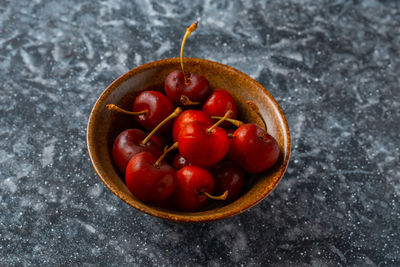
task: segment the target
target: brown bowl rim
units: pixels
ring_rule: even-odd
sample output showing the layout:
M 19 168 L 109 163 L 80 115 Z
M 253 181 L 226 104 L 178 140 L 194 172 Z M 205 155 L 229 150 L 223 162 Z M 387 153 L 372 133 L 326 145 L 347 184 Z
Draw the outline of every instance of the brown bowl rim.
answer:
M 104 177 L 97 167 L 92 154 L 94 153 L 91 148 L 93 145 L 90 141 L 92 134 L 94 114 L 98 111 L 104 99 L 116 88 L 122 83 L 136 74 L 159 65 L 179 63 L 180 58 L 170 58 L 149 62 L 134 68 L 119 77 L 107 86 L 96 101 L 90 113 L 87 126 L 87 134 L 86 139 L 88 152 L 92 165 L 100 179 L 112 193 L 129 205 L 140 211 L 153 216 L 172 221 L 193 223 L 214 221 L 231 217 L 240 214 L 256 205 L 265 198 L 275 189 L 282 178 L 288 166 L 291 152 L 291 139 L 290 130 L 285 116 L 281 108 L 274 98 L 267 89 L 248 75 L 230 66 L 217 62 L 209 60 L 197 58 L 185 58 L 185 61 L 191 61 L 197 64 L 203 63 L 208 64 L 214 64 L 234 72 L 246 78 L 257 86 L 263 89 L 263 91 L 272 101 L 279 112 L 285 129 L 283 132 L 287 141 L 286 148 L 286 153 L 282 164 L 278 171 L 279 178 L 274 183 L 271 187 L 266 187 L 259 197 L 249 204 L 231 210 L 227 210 L 220 213 L 211 214 L 207 214 L 207 211 L 201 212 L 177 212 L 172 214 L 167 210 L 155 209 L 139 201 L 133 199 L 129 199 L 125 194 L 121 192 L 119 188 L 114 186 L 108 182 L 107 177 Z

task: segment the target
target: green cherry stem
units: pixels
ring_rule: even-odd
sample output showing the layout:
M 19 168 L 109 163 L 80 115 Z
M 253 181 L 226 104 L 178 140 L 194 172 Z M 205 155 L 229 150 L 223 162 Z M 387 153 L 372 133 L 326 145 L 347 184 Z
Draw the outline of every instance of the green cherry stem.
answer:
M 215 200 L 226 200 L 226 199 L 228 195 L 228 190 L 226 190 L 222 195 L 218 196 L 214 196 L 206 192 L 200 192 L 209 198 Z
M 190 100 L 187 96 L 183 95 L 181 95 L 180 100 L 181 103 L 185 106 L 199 105 L 201 103 L 199 102 L 194 102 Z
M 164 158 L 169 151 L 170 153 L 170 151 L 175 149 L 178 148 L 178 142 L 176 142 L 168 148 L 168 146 L 165 147 L 164 150 L 163 154 L 158 158 L 154 165 L 154 167 L 158 168 L 160 166 L 161 162 Z
M 196 22 L 191 25 L 191 26 L 186 29 L 186 32 L 183 38 L 181 45 L 180 58 L 180 62 L 182 70 L 183 73 L 185 78 L 185 82 L 188 83 L 188 79 L 185 74 L 183 60 L 184 47 L 187 39 L 192 32 L 197 28 L 198 22 L 197 20 Z
M 175 112 L 172 113 L 157 125 L 146 137 L 140 144 L 140 145 L 144 146 L 157 131 L 169 121 L 174 118 L 175 118 L 182 112 L 182 108 L 178 107 L 173 111 Z
M 243 125 L 244 123 L 241 121 L 229 118 L 226 118 L 225 120 L 233 124 L 234 126 L 239 127 Z M 217 120 L 224 118 L 220 116 L 211 116 L 212 119 L 219 119 Z
M 232 110 L 228 110 L 230 111 L 227 111 L 223 117 L 212 126 L 211 127 L 207 129 L 207 133 L 211 133 L 214 129 L 233 114 Z
M 147 109 L 142 111 L 134 112 L 128 111 L 121 108 L 113 104 L 109 104 L 105 106 L 107 107 L 107 109 L 114 112 L 117 112 L 129 115 L 145 115 L 149 112 L 148 111 Z

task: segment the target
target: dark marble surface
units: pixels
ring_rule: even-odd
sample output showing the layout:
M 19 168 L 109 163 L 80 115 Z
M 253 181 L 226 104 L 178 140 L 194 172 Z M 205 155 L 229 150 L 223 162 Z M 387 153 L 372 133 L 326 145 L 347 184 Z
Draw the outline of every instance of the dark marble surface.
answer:
M 400 151 L 400 1 L 253 1 L 183 1 L 88 1 L 0 0 L 0 265 L 120 265 L 259 266 L 400 266 L 400 167 L 399 163 Z M 199 28 L 188 41 L 185 55 L 215 60 L 232 66 L 252 76 L 269 90 L 283 108 L 292 132 L 293 146 L 291 162 L 284 178 L 274 192 L 257 206 L 240 216 L 212 223 L 193 225 L 175 224 L 140 213 L 117 198 L 99 180 L 90 163 L 86 149 L 85 130 L 89 113 L 96 99 L 108 84 L 126 71 L 145 62 L 177 56 L 184 29 L 196 19 L 200 20 Z

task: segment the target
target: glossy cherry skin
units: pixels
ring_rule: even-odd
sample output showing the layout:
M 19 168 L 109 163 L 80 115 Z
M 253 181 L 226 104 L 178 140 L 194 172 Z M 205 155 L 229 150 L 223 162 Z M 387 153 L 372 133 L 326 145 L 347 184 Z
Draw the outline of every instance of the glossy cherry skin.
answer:
M 212 176 L 209 171 L 199 167 L 195 166 L 187 166 L 177 171 L 177 185 L 173 197 L 175 205 L 179 210 L 186 211 L 195 211 L 201 208 L 207 203 L 208 199 L 202 192 L 206 192 L 211 194 L 214 188 L 214 181 Z
M 146 151 L 151 153 L 158 157 L 162 154 L 162 150 L 160 146 L 156 144 L 153 140 L 149 140 L 143 147 L 140 143 L 146 137 L 146 133 L 138 129 L 127 129 L 120 133 L 116 139 L 113 144 L 112 153 L 112 157 L 114 162 L 120 171 L 120 172 L 124 174 L 129 160 L 136 154 L 142 152 Z
M 207 99 L 203 105 L 202 110 L 211 116 L 218 116 L 223 117 L 227 111 L 231 110 L 233 112 L 230 118 L 236 120 L 238 111 L 237 110 L 237 105 L 234 99 L 230 93 L 223 89 L 216 89 Z M 228 122 L 224 122 L 220 125 L 224 127 L 228 127 L 232 124 Z
M 277 162 L 280 152 L 278 144 L 276 140 L 272 136 L 265 132 L 262 128 L 255 124 L 244 124 L 235 131 L 230 141 L 230 146 L 229 155 L 233 161 L 243 168 L 247 173 L 259 173 L 272 167 Z
M 235 163 L 231 161 L 223 161 L 214 166 L 211 171 L 215 182 L 214 194 L 219 195 L 223 194 L 228 189 L 228 195 L 225 201 L 227 202 L 231 202 L 236 199 L 242 194 L 244 185 L 244 174 L 242 170 Z
M 148 152 L 141 152 L 132 157 L 128 163 L 125 176 L 125 181 L 128 188 L 136 198 L 144 202 L 159 203 L 169 198 L 174 192 L 177 182 L 176 170 L 162 160 L 160 165 L 156 167 L 154 165 L 158 157 Z
M 152 141 L 156 143 L 159 147 L 163 148 L 168 145 L 169 145 L 170 141 L 168 139 L 165 135 L 158 134 L 154 134 L 151 138 Z
M 225 157 L 229 149 L 229 139 L 227 134 L 222 128 L 218 127 L 214 128 L 209 134 L 207 131 L 209 127 L 203 123 L 195 121 L 187 124 L 179 133 L 178 144 L 179 153 L 194 165 L 205 167 L 211 166 L 217 163 Z
M 174 106 L 170 99 L 166 96 L 160 92 L 156 91 L 142 91 L 136 98 L 133 104 L 133 111 L 136 112 L 146 110 L 148 111 L 147 114 L 137 115 L 135 117 L 139 124 L 144 128 L 150 131 L 154 129 L 158 124 L 171 114 L 174 110 Z M 161 128 L 162 131 L 166 131 L 170 129 L 172 122 L 169 122 Z
M 182 71 L 177 70 L 170 73 L 166 78 L 164 87 L 166 95 L 176 104 L 181 105 L 180 99 L 182 95 L 187 96 L 191 101 L 196 102 L 203 102 L 208 96 L 210 91 L 209 84 L 207 79 L 201 75 L 193 73 L 186 73 L 188 79 L 188 83 L 186 83 L 184 75 Z
M 172 131 L 173 140 L 177 142 L 179 134 L 183 127 L 187 124 L 194 121 L 198 121 L 203 123 L 209 126 L 212 126 L 213 122 L 213 121 L 208 114 L 202 111 L 198 110 L 187 110 L 183 112 L 179 115 L 179 116 L 174 122 L 173 126 Z
M 173 160 L 172 165 L 176 170 L 180 170 L 182 168 L 186 166 L 188 166 L 192 165 L 187 159 L 178 153 L 178 154 L 175 155 Z

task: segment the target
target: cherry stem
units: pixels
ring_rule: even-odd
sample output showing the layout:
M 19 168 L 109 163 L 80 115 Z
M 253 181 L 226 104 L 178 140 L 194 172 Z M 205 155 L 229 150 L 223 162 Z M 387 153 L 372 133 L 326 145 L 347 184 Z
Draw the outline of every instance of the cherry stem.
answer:
M 200 192 L 209 198 L 215 200 L 226 200 L 229 191 L 227 189 L 222 195 L 218 196 L 214 196 L 206 192 Z
M 180 100 L 180 102 L 185 106 L 198 105 L 201 103 L 199 102 L 194 102 L 190 100 L 187 96 L 183 95 L 181 95 Z
M 145 115 L 148 113 L 148 109 L 136 112 L 133 112 L 125 110 L 113 104 L 108 104 L 106 106 L 108 110 L 117 112 L 129 115 Z
M 174 149 L 178 148 L 178 142 L 176 142 L 168 148 L 168 146 L 165 147 L 163 153 L 157 160 L 154 165 L 154 167 L 158 168 L 160 165 L 162 160 L 163 160 L 167 153 Z
M 188 79 L 185 74 L 184 70 L 183 57 L 184 47 L 187 39 L 192 32 L 197 28 L 198 22 L 197 20 L 196 22 L 191 25 L 191 26 L 186 29 L 186 32 L 183 38 L 181 45 L 180 58 L 180 62 L 182 70 L 185 80 L 186 83 L 188 83 Z
M 262 115 L 257 105 L 252 101 L 248 101 L 246 102 L 250 107 L 258 116 L 262 121 L 264 125 L 265 131 L 266 133 L 268 128 L 267 125 L 267 124 Z
M 211 127 L 207 129 L 207 133 L 211 133 L 216 127 L 228 118 L 233 114 L 232 110 L 228 110 L 230 111 L 227 111 L 223 117 L 212 126 Z
M 233 124 L 234 126 L 239 127 L 243 125 L 244 123 L 241 121 L 229 118 L 226 118 L 225 120 Z M 212 119 L 221 119 L 224 117 L 216 116 L 211 116 Z
M 179 107 L 177 107 L 174 111 L 173 113 L 172 113 L 157 125 L 146 137 L 140 144 L 140 145 L 144 146 L 157 131 L 169 121 L 172 119 L 177 117 L 182 111 L 183 110 Z

